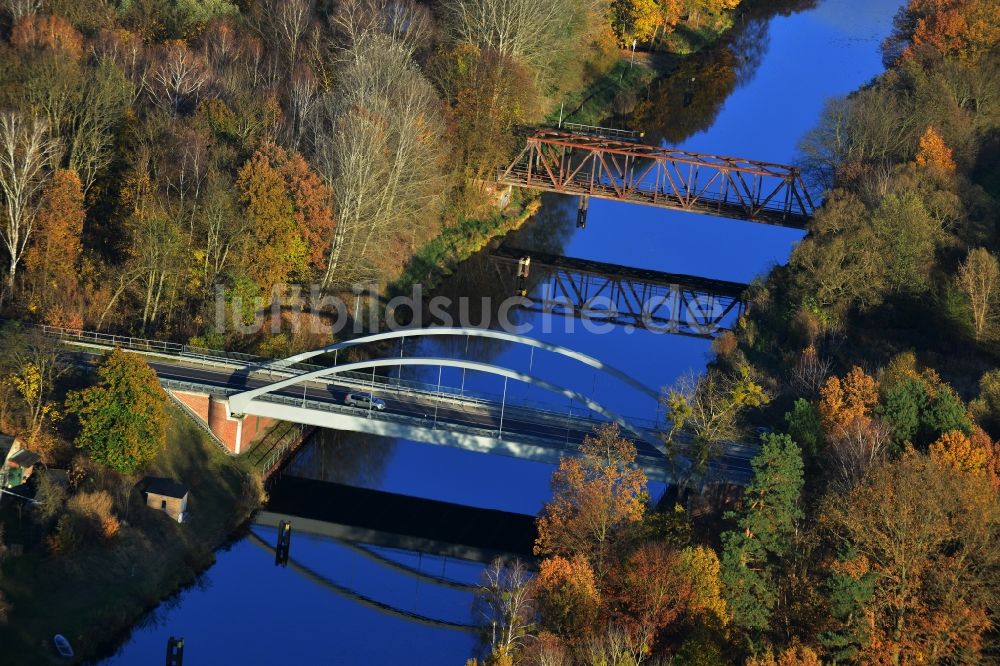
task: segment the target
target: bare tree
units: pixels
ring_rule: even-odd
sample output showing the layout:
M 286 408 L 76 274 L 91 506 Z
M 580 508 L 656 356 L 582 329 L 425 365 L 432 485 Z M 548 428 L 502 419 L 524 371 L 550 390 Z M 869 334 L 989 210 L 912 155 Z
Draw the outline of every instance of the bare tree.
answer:
M 294 68 L 297 61 L 299 43 L 307 30 L 312 20 L 312 8 L 310 0 L 272 0 L 265 4 L 266 19 L 268 28 L 280 44 L 286 64 L 290 68 Z
M 583 649 L 583 662 L 589 666 L 618 665 L 628 664 L 637 666 L 643 663 L 647 657 L 646 646 L 639 632 L 633 632 L 621 625 L 616 623 L 609 625 L 604 634 L 592 634 L 587 637 Z
M 291 83 L 288 89 L 288 97 L 290 112 L 287 126 L 288 144 L 294 149 L 298 148 L 306 122 L 317 100 L 318 88 L 317 80 L 309 66 L 301 63 L 295 70 L 292 75 Z
M 866 175 L 886 164 L 899 161 L 911 155 L 917 140 L 917 116 L 913 109 L 891 92 L 878 88 L 870 88 L 862 91 L 848 98 L 834 99 L 827 104 L 817 126 L 804 137 L 799 146 L 806 172 L 810 179 L 825 188 L 831 187 L 838 176 L 848 177 Z
M 534 633 L 536 608 L 529 575 L 522 561 L 516 558 L 511 561 L 496 557 L 483 573 L 483 581 L 476 595 L 476 609 L 479 621 L 484 631 L 489 633 L 490 644 L 494 652 L 511 655 L 523 646 Z
M 0 114 L 0 184 L 4 197 L 4 218 L 0 233 L 9 257 L 8 277 L 7 284 L 9 290 L 13 292 L 18 266 L 26 250 L 34 226 L 39 196 L 50 175 L 49 167 L 60 147 L 59 142 L 50 138 L 47 123 L 37 118 L 28 119 L 17 111 Z
M 445 171 L 446 149 L 442 111 L 434 90 L 410 59 L 406 49 L 384 36 L 376 36 L 352 48 L 343 63 L 337 89 L 319 98 L 311 125 L 314 164 L 336 195 L 336 228 L 329 261 L 323 280 L 324 288 L 334 280 L 347 283 L 376 277 L 387 261 L 391 261 L 401 238 L 413 249 L 418 234 L 436 223 L 439 204 L 447 184 Z
M 827 450 L 830 462 L 830 469 L 835 482 L 845 489 L 849 489 L 862 479 L 870 468 L 884 458 L 892 441 L 892 428 L 882 420 L 859 417 L 837 432 L 835 436 L 828 437 Z
M 488 48 L 502 55 L 515 58 L 538 67 L 549 61 L 560 42 L 572 17 L 581 10 L 573 0 L 444 0 L 441 4 L 453 36 L 458 40 L 470 43 L 481 48 Z
M 181 111 L 184 106 L 196 102 L 200 94 L 207 86 L 212 78 L 207 64 L 200 55 L 194 54 L 184 43 L 172 43 L 163 48 L 159 61 L 152 69 L 146 88 L 155 102 L 175 113 Z
M 820 356 L 814 345 L 810 345 L 804 349 L 791 373 L 792 384 L 801 394 L 813 397 L 818 396 L 820 389 L 825 382 L 831 370 L 832 362 L 829 358 Z
M 110 148 L 113 138 L 112 129 L 124 113 L 131 92 L 129 83 L 111 60 L 102 59 L 97 68 L 84 84 L 81 101 L 70 113 L 70 129 L 67 137 L 68 167 L 78 173 L 85 193 L 91 188 L 99 173 L 112 161 Z
M 960 265 L 956 279 L 959 287 L 969 299 L 972 314 L 974 334 L 977 340 L 981 339 L 988 326 L 995 317 L 995 309 L 1000 289 L 1000 263 L 994 255 L 984 248 L 971 249 L 964 262 Z
M 411 55 L 425 45 L 431 37 L 432 19 L 427 7 L 412 0 L 345 0 L 338 5 L 336 12 L 330 18 L 330 25 L 341 38 L 346 48 L 361 43 L 375 35 L 385 35 Z
M 22 18 L 27 15 L 37 13 L 41 8 L 42 4 L 42 0 L 3 0 L 3 8 L 11 17 L 12 23 L 16 23 Z

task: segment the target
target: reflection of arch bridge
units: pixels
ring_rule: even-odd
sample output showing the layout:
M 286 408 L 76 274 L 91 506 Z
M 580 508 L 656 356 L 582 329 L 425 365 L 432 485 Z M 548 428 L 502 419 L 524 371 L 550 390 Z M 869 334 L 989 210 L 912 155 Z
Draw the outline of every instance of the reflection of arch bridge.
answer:
M 419 589 L 442 589 L 470 595 L 480 586 L 460 579 L 469 577 L 446 571 L 448 564 L 459 563 L 459 571 L 477 569 L 469 564 L 485 564 L 497 557 L 517 557 L 530 562 L 536 534 L 534 516 L 481 508 L 292 476 L 282 476 L 272 488 L 268 505 L 255 516 L 255 525 L 274 528 L 286 520 L 292 524 L 292 538 L 289 552 L 288 567 L 318 586 L 384 614 L 427 625 L 456 630 L 474 630 L 466 623 L 432 617 L 426 611 L 385 599 L 383 595 L 362 591 L 370 576 L 344 575 L 340 566 L 336 577 L 324 574 L 303 564 L 295 553 L 315 548 L 302 541 L 299 534 L 334 542 L 340 548 L 375 565 L 379 572 L 388 571 L 414 581 Z M 255 544 L 272 552 L 275 544 L 266 542 L 251 529 L 250 538 Z M 416 567 L 396 558 L 406 554 L 420 556 Z M 440 563 L 440 568 L 425 566 L 428 562 Z
M 256 372 L 282 372 L 286 378 L 227 394 L 229 414 L 239 419 L 247 415 L 418 441 L 555 463 L 561 455 L 575 452 L 580 441 L 601 422 L 616 422 L 636 442 L 639 452 L 638 463 L 652 479 L 665 480 L 666 468 L 663 449 L 651 423 L 642 424 L 619 415 L 583 393 L 518 370 L 483 362 L 441 357 L 405 358 L 378 358 L 336 365 L 338 352 L 365 344 L 443 336 L 491 338 L 564 357 L 614 378 L 649 397 L 651 412 L 658 394 L 622 372 L 579 352 L 519 335 L 486 329 L 441 327 L 384 332 L 342 342 L 271 363 Z M 550 409 L 512 405 L 507 403 L 507 385 L 512 379 L 568 398 L 577 405 L 577 414 L 556 412 Z M 482 373 L 504 378 L 503 395 L 484 399 L 440 384 L 443 367 Z M 438 368 L 438 385 L 419 385 L 377 377 L 378 368 L 425 367 Z M 337 393 L 340 386 L 383 399 L 386 409 L 347 407 Z M 335 365 L 322 367 L 300 365 L 304 360 L 334 353 Z M 595 420 L 589 413 L 600 415 Z
M 748 285 L 732 282 L 631 267 L 502 247 L 491 254 L 490 260 L 508 293 L 523 296 L 520 308 L 536 312 L 563 314 L 600 323 L 604 322 L 663 333 L 709 338 L 731 328 L 745 308 L 743 293 Z
M 479 629 L 471 624 L 436 618 L 415 611 L 402 608 L 389 602 L 381 601 L 360 592 L 345 584 L 336 582 L 331 578 L 301 563 L 296 558 L 289 556 L 288 567 L 314 584 L 325 589 L 329 590 L 354 602 L 370 608 L 386 615 L 433 627 L 474 633 Z M 265 550 L 273 552 L 273 546 L 251 530 L 248 535 L 250 542 Z

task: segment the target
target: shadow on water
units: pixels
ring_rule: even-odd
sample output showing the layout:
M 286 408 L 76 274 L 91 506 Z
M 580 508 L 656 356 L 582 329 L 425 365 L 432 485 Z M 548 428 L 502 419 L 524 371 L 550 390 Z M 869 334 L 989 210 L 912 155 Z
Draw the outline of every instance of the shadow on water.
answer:
M 381 483 L 386 465 L 393 455 L 397 443 L 394 439 L 361 433 L 319 429 L 307 443 L 301 448 L 283 471 L 287 475 L 323 481 L 372 487 Z

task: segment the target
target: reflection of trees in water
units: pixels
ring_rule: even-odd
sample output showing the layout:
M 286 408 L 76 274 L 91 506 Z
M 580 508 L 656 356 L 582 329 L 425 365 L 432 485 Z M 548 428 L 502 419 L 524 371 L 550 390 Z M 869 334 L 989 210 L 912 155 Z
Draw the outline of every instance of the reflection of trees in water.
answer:
M 720 46 L 687 58 L 670 74 L 653 81 L 633 110 L 628 126 L 643 129 L 646 143 L 657 144 L 664 140 L 669 144 L 678 144 L 697 132 L 705 130 L 712 126 L 723 102 L 736 87 L 737 58 L 728 46 Z
M 735 69 L 735 87 L 739 88 L 747 84 L 752 80 L 764 57 L 769 48 L 770 42 L 769 28 L 770 20 L 765 18 L 748 20 L 736 33 L 731 46 L 731 50 L 735 55 L 736 62 Z
M 397 443 L 395 439 L 361 433 L 320 429 L 308 443 L 301 449 L 288 466 L 285 473 L 296 476 L 332 482 L 366 486 L 376 486 L 381 482 L 385 467 L 393 454 Z
M 489 247 L 465 261 L 425 299 L 423 325 L 440 325 L 440 317 L 428 310 L 430 298 L 441 296 L 449 300 L 451 306 L 444 308 L 456 326 L 465 323 L 499 329 L 500 309 L 505 300 L 516 295 L 515 290 L 516 283 L 506 272 L 500 273 L 489 257 L 494 247 Z M 561 255 L 575 228 L 578 197 L 545 194 L 539 212 L 520 229 L 508 234 L 501 242 L 512 247 Z M 427 340 L 420 353 L 455 357 L 465 357 L 467 342 L 465 338 L 440 338 Z M 508 344 L 501 341 L 474 337 L 468 341 L 469 357 L 484 360 L 495 358 Z M 512 308 L 506 318 L 514 324 L 522 324 L 535 315 Z M 426 376 L 427 372 L 414 369 L 415 375 Z M 408 355 L 415 355 L 413 350 L 407 350 Z
M 624 124 L 645 131 L 647 143 L 679 144 L 691 136 L 712 126 L 724 102 L 734 90 L 752 80 L 768 49 L 770 20 L 778 14 L 785 15 L 815 7 L 817 0 L 779 0 L 775 2 L 757 2 L 744 9 L 738 26 L 717 44 L 683 60 L 668 75 L 655 79 L 647 88 Z

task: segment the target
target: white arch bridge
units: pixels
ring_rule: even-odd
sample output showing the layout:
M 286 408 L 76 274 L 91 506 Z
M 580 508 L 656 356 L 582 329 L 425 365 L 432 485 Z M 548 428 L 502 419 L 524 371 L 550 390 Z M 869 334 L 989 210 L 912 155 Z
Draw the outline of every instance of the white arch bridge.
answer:
M 489 329 L 450 327 L 399 330 L 367 335 L 276 361 L 219 351 L 205 350 L 182 345 L 46 327 L 45 333 L 76 347 L 105 349 L 118 346 L 147 355 L 162 384 L 188 409 L 205 422 L 231 452 L 240 453 L 253 433 L 243 433 L 246 418 L 268 419 L 410 440 L 551 463 L 577 452 L 580 442 L 600 424 L 614 422 L 637 444 L 637 464 L 653 480 L 668 481 L 669 470 L 656 422 L 658 393 L 621 371 L 579 352 L 524 336 Z M 516 345 L 529 350 L 531 358 L 527 371 L 480 361 L 433 356 L 404 357 L 401 353 L 340 364 L 341 353 L 365 345 L 378 345 L 381 350 L 432 338 L 452 338 L 454 343 L 478 338 Z M 632 388 L 653 418 L 624 417 L 589 396 L 556 380 L 540 378 L 531 373 L 536 352 L 554 355 Z M 711 475 L 740 483 L 748 480 L 754 447 L 733 443 L 714 465 Z M 568 409 L 528 404 L 514 400 L 507 389 L 518 382 L 567 398 Z M 481 373 L 504 379 L 502 394 L 487 396 L 465 390 L 465 373 Z M 436 368 L 437 383 L 419 382 L 379 374 L 379 369 Z M 385 410 L 354 407 L 343 402 L 347 393 L 363 393 L 385 401 Z M 443 370 L 462 371 L 462 388 L 442 384 Z M 332 365 L 315 365 L 307 362 L 319 356 L 331 357 Z M 235 442 L 225 434 L 235 431 Z M 197 400 L 207 403 L 203 410 Z

